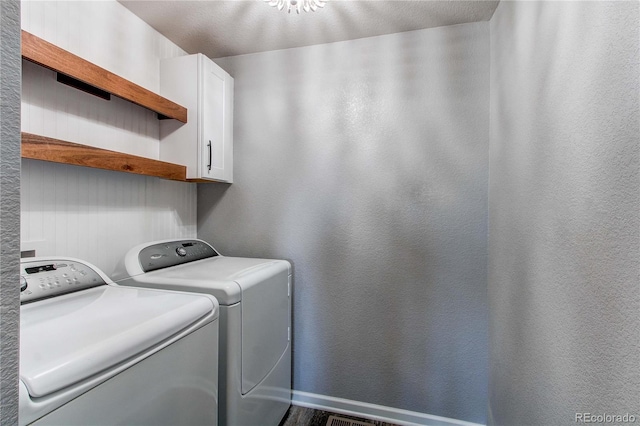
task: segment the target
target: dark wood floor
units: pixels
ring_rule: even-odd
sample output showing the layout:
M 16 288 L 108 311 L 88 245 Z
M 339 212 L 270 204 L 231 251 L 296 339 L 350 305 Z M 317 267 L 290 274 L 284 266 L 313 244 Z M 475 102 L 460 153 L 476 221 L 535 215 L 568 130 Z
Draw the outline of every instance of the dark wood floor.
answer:
M 334 415 L 371 424 L 377 426 L 397 426 L 392 424 L 383 422 L 366 419 L 345 415 L 324 411 L 301 407 L 292 405 L 284 419 L 280 424 L 280 426 L 326 426 L 329 416 Z

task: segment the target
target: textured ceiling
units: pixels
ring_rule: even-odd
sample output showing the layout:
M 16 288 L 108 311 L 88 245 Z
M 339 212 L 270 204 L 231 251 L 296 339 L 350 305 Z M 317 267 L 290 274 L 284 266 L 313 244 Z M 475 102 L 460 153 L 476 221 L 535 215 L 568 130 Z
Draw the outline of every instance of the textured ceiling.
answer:
M 318 44 L 434 27 L 489 20 L 499 1 L 477 0 L 473 1 L 455 0 L 442 1 L 420 0 L 407 1 L 387 0 L 329 0 L 325 7 L 316 12 L 297 14 L 280 11 L 259 0 L 238 0 L 232 1 L 210 0 L 189 1 L 179 0 L 118 0 L 122 4 L 157 30 L 189 53 L 201 53 L 214 58 Z

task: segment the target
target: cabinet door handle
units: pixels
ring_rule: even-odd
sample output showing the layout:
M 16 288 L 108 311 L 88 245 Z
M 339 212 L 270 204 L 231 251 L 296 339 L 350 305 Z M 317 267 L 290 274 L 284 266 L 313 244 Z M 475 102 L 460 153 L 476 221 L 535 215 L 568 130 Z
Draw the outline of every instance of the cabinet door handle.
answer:
M 208 170 L 211 171 L 212 163 L 212 147 L 211 140 L 209 140 L 208 145 Z

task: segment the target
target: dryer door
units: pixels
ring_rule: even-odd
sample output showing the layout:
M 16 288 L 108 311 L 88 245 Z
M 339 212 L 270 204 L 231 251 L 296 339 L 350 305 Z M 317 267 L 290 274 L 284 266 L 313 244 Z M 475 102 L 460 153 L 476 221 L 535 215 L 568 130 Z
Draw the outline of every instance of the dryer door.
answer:
M 289 340 L 290 317 L 288 279 L 289 263 L 285 261 L 271 262 L 268 267 L 258 268 L 250 274 L 244 276 L 237 281 L 242 289 L 242 394 L 246 394 L 262 381 L 273 368 L 286 350 Z

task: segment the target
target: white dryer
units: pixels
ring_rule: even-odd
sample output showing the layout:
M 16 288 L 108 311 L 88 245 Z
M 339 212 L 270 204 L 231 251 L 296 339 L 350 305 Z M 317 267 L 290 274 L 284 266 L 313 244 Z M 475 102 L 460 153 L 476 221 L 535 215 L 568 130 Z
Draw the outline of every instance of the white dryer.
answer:
M 291 268 L 288 261 L 221 256 L 212 246 L 201 240 L 167 240 L 140 245 L 130 250 L 114 275 L 118 284 L 193 292 L 213 295 L 220 302 L 220 356 L 219 385 L 220 391 L 219 424 L 231 426 L 277 426 L 289 408 L 291 400 L 291 360 L 290 327 L 291 309 L 290 302 Z
M 119 287 L 94 266 L 77 258 L 24 258 L 21 264 L 20 367 L 19 424 L 59 425 L 217 425 L 217 368 L 211 368 L 212 359 L 218 360 L 218 303 L 213 297 L 168 291 Z

